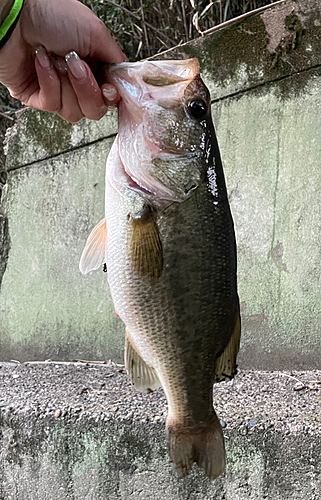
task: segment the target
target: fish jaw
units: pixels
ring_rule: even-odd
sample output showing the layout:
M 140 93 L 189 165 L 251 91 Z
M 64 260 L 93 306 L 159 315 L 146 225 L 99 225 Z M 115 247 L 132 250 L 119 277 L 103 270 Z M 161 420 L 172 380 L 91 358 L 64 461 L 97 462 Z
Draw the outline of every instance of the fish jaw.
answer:
M 195 59 L 181 61 L 147 61 L 140 63 L 123 63 L 109 66 L 108 80 L 116 86 L 122 98 L 118 110 L 119 130 L 117 142 L 119 159 L 118 164 L 122 169 L 118 174 L 114 168 L 113 179 L 120 178 L 125 181 L 124 171 L 127 177 L 127 187 L 140 190 L 142 195 L 159 200 L 183 202 L 201 182 L 201 174 L 196 157 L 201 158 L 204 153 L 204 141 L 205 131 L 197 124 L 197 128 L 189 115 L 186 102 L 186 92 L 190 85 L 199 78 L 199 62 Z M 199 88 L 195 86 L 194 96 L 199 95 Z M 199 87 L 204 95 L 204 85 L 201 81 Z
M 119 192 L 122 196 L 134 198 L 138 195 L 148 201 L 152 202 L 156 200 L 162 200 L 165 207 L 168 202 L 177 201 L 184 201 L 185 197 L 183 198 L 156 179 L 151 176 L 147 171 L 144 175 L 137 177 L 131 174 L 126 167 L 127 163 L 123 161 L 120 152 L 121 137 L 118 135 L 115 140 L 112 147 L 107 160 L 106 171 L 106 179 L 110 182 L 111 186 Z
M 135 105 L 140 109 L 146 105 L 149 101 L 164 102 L 164 96 L 170 107 L 180 102 L 185 88 L 200 72 L 199 63 L 197 58 L 190 59 L 177 61 L 173 60 L 163 61 L 147 61 L 131 63 L 125 63 L 113 64 L 109 66 L 107 77 L 110 83 L 113 83 L 117 88 L 122 100 L 126 104 Z M 132 114 L 136 115 L 138 109 L 134 109 Z M 164 86 L 166 89 L 166 94 L 164 95 Z
M 173 202 L 182 202 L 192 195 L 193 191 L 197 188 L 200 181 L 200 173 L 197 166 L 200 162 L 198 155 L 193 154 L 182 156 L 177 155 L 173 161 L 172 155 L 162 154 L 155 158 L 151 158 L 150 165 L 150 174 L 148 170 L 140 176 L 131 175 L 126 167 L 127 163 L 122 160 L 120 153 L 120 146 L 121 138 L 118 134 L 114 142 L 107 160 L 106 172 L 106 176 L 112 187 L 125 196 L 133 197 L 135 193 L 154 205 L 160 207 L 164 208 Z M 182 188 L 175 180 L 175 175 L 171 176 L 169 174 L 172 169 L 180 169 L 181 173 L 185 178 Z M 162 180 L 153 177 L 152 172 L 158 168 L 157 176 Z M 169 187 L 165 185 L 169 183 Z

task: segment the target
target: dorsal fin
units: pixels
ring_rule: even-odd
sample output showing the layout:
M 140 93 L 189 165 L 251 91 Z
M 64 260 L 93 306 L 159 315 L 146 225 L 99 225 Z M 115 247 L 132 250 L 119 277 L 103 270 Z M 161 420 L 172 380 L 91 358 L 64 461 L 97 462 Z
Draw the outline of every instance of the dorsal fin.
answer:
M 82 253 L 80 261 L 79 266 L 80 271 L 84 274 L 97 269 L 106 262 L 107 240 L 106 220 L 102 219 L 94 228 L 90 234 L 88 238 L 84 249 Z

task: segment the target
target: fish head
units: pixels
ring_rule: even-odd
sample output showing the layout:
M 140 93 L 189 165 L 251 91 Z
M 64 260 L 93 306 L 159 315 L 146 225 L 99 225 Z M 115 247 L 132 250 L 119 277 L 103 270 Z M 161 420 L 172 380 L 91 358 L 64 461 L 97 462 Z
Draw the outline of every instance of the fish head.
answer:
M 108 80 L 116 86 L 122 99 L 119 105 L 119 118 L 118 151 L 120 163 L 132 189 L 140 191 L 146 196 L 171 201 L 184 201 L 197 187 L 201 180 L 202 160 L 206 151 L 206 133 L 210 120 L 210 98 L 208 90 L 200 78 L 198 59 L 176 61 L 148 61 L 110 65 L 108 72 Z

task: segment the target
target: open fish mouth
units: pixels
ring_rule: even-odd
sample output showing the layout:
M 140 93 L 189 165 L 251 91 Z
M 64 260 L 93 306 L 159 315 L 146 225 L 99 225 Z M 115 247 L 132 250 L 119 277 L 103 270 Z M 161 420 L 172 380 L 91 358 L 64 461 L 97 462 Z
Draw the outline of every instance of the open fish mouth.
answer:
M 122 100 L 119 106 L 119 116 L 121 116 L 125 108 L 127 118 L 130 116 L 132 120 L 132 128 L 136 128 L 141 119 L 145 109 L 155 104 L 167 109 L 173 108 L 181 103 L 186 88 L 200 73 L 199 61 L 195 58 L 186 60 L 146 61 L 138 63 L 132 63 L 128 62 L 113 64 L 109 65 L 106 75 L 107 81 L 115 85 Z
M 146 196 L 168 201 L 184 201 L 198 185 L 200 176 L 196 166 L 193 166 L 195 156 L 200 154 L 200 138 L 204 132 L 190 115 L 186 98 L 186 90 L 192 85 L 191 96 L 198 95 L 199 89 L 203 84 L 199 85 L 199 63 L 197 59 L 174 61 L 144 61 L 140 63 L 122 63 L 109 66 L 107 79 L 116 86 L 121 97 L 118 110 L 119 131 L 117 141 L 119 159 L 117 163 L 120 171 L 113 170 L 114 179 L 121 178 L 123 185 Z
M 137 100 L 140 92 L 143 97 L 144 89 L 147 93 L 151 90 L 150 87 L 154 87 L 154 93 L 157 88 L 162 92 L 164 87 L 167 87 L 165 92 L 168 92 L 168 87 L 179 83 L 191 81 L 200 73 L 199 61 L 195 58 L 185 60 L 145 61 L 132 63 L 128 62 L 113 64 L 108 67 L 107 74 L 107 78 L 109 82 L 115 84 L 122 98 L 130 95 Z

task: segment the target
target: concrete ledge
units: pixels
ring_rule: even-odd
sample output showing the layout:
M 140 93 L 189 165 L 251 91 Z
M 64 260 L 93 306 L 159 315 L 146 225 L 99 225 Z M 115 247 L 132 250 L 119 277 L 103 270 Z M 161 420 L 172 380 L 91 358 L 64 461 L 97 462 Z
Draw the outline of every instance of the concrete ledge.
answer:
M 130 385 L 122 367 L 64 363 L 0 365 L 1 394 L 0 399 L 0 476 L 0 498 L 8 500 L 83 500 L 128 499 L 185 500 L 262 500 L 318 500 L 321 495 L 321 465 L 319 460 L 321 451 L 321 398 L 320 385 L 312 382 L 321 379 L 321 372 L 241 372 L 231 383 L 223 383 L 215 387 L 215 405 L 220 418 L 226 425 L 225 430 L 228 466 L 225 477 L 211 483 L 196 466 L 188 478 L 179 481 L 172 470 L 167 456 L 164 433 L 166 406 L 163 392 L 159 390 L 151 394 L 139 394 Z M 306 384 L 305 388 L 295 391 L 297 379 Z

